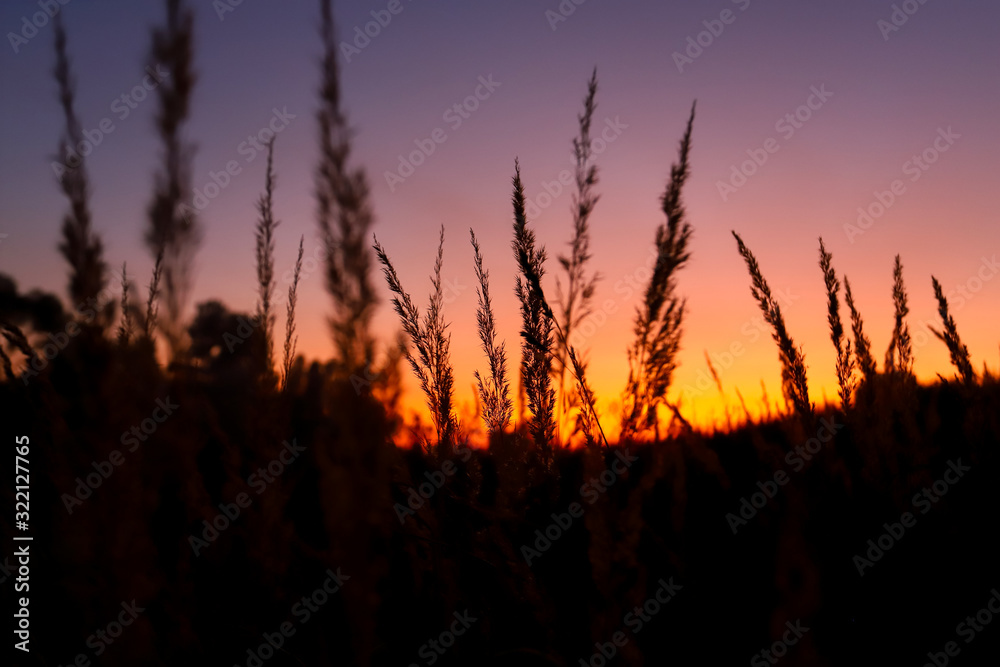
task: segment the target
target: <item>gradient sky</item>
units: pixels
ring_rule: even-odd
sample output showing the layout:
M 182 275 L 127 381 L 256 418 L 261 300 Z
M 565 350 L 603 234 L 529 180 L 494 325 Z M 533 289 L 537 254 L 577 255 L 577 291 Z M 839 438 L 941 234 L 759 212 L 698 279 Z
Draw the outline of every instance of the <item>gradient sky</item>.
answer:
M 671 396 L 682 390 L 686 412 L 704 424 L 725 412 L 716 389 L 706 383 L 705 350 L 714 355 L 729 405 L 738 386 L 752 407 L 760 401 L 762 379 L 772 399 L 781 396 L 777 351 L 763 327 L 730 229 L 736 229 L 755 253 L 773 291 L 791 295 L 784 311 L 791 336 L 804 348 L 813 400 L 836 397 L 833 348 L 828 336 L 816 237 L 823 236 L 839 273 L 848 275 L 880 365 L 892 329 L 892 257 L 902 254 L 919 379 L 953 374 L 945 347 L 921 323 L 937 323 L 931 273 L 953 294 L 953 313 L 976 366 L 997 369 L 1000 293 L 1000 244 L 995 201 L 1000 108 L 998 4 L 987 0 L 911 0 L 890 32 L 894 3 L 741 0 L 702 2 L 585 1 L 558 22 L 559 1 L 401 0 L 402 11 L 342 67 L 344 100 L 356 135 L 355 163 L 368 168 L 377 220 L 374 229 L 418 303 L 425 303 L 440 224 L 447 228 L 444 263 L 457 390 L 461 404 L 472 401 L 472 370 L 486 367 L 475 334 L 476 293 L 468 228 L 474 227 L 483 247 L 502 336 L 514 361 L 519 343 L 511 236 L 510 178 L 518 156 L 529 201 L 549 205 L 529 220 L 552 258 L 565 250 L 571 231 L 569 190 L 546 202 L 544 185 L 570 167 L 571 144 L 587 78 L 596 65 L 600 82 L 595 126 L 612 138 L 598 158 L 601 199 L 592 218 L 593 265 L 603 275 L 594 304 L 611 314 L 584 341 L 601 413 L 613 410 L 628 373 L 625 352 L 639 295 L 626 281 L 643 279 L 660 213 L 658 204 L 692 100 L 699 100 L 686 205 L 695 231 L 690 262 L 678 279 L 689 306 L 680 367 Z M 246 312 L 254 305 L 253 225 L 265 164 L 240 145 L 270 122 L 275 109 L 295 116 L 276 140 L 279 275 L 292 268 L 298 236 L 305 234 L 307 257 L 318 248 L 312 187 L 316 158 L 317 2 L 246 0 L 220 17 L 217 4 L 204 0 L 195 5 L 197 85 L 188 136 L 197 143 L 193 181 L 199 191 L 232 159 L 242 170 L 203 210 L 204 240 L 198 255 L 193 304 L 213 297 Z M 122 117 L 115 100 L 142 82 L 151 26 L 162 20 L 162 2 L 74 0 L 64 10 L 83 126 L 94 130 L 105 117 L 115 126 L 88 158 L 95 221 L 112 267 L 127 261 L 138 283 L 146 284 L 153 261 L 141 242 L 158 148 L 152 130 L 153 96 Z M 0 272 L 15 276 L 20 286 L 65 294 L 66 268 L 55 248 L 65 206 L 50 167 L 62 124 L 50 71 L 54 61 L 52 25 L 43 26 L 14 53 L 8 33 L 22 31 L 22 18 L 40 11 L 36 2 L 12 0 L 0 6 L 0 229 Z M 325 359 L 333 353 L 324 322 L 330 307 L 319 272 L 307 273 L 300 289 L 300 351 Z M 339 37 L 346 42 L 389 1 L 336 3 Z M 391 187 L 384 176 L 439 127 L 447 137 L 412 175 Z M 850 238 L 846 228 L 898 179 L 896 200 L 861 234 Z M 444 112 L 475 93 L 481 76 L 500 84 L 458 127 Z M 774 152 L 735 192 L 719 193 L 734 168 L 768 145 Z M 810 100 L 814 88 L 832 94 L 796 128 L 780 122 Z M 375 322 L 385 339 L 399 328 L 379 276 L 385 302 Z M 719 33 L 679 69 L 677 59 L 706 29 Z M 911 159 L 933 149 L 941 134 L 938 159 L 923 172 Z

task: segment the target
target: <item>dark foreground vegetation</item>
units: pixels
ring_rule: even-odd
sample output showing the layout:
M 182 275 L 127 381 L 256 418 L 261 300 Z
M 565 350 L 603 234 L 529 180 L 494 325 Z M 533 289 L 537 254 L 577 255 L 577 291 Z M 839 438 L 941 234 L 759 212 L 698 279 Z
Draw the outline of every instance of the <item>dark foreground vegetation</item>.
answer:
M 13 279 L 0 275 L 1 436 L 30 462 L 30 527 L 2 516 L 5 544 L 30 533 L 30 581 L 20 581 L 16 555 L 2 561 L 6 610 L 30 583 L 30 653 L 14 652 L 18 664 L 51 665 L 690 665 L 850 665 L 993 664 L 1000 650 L 999 591 L 1000 381 L 986 369 L 976 372 L 937 279 L 931 279 L 956 377 L 928 386 L 915 381 L 902 262 L 895 260 L 893 334 L 880 371 L 846 277 L 842 279 L 850 324 L 840 317 L 841 281 L 821 240 L 818 278 L 826 284 L 831 340 L 837 352 L 838 407 L 816 408 L 809 398 L 804 351 L 794 343 L 751 249 L 733 233 L 779 353 L 786 412 L 714 434 L 693 429 L 669 395 L 686 310 L 678 279 L 693 231 L 681 198 L 690 167 L 694 105 L 660 202 L 665 221 L 654 231 L 658 257 L 636 317 L 618 441 L 608 438 L 573 332 L 589 309 L 597 278 L 589 265 L 589 220 L 598 200 L 589 131 L 597 92 L 596 71 L 589 81 L 573 147 L 577 168 L 570 249 L 547 297 L 547 258 L 526 218 L 519 164 L 514 165 L 512 242 L 522 325 L 518 363 L 495 333 L 489 272 L 474 232 L 470 234 L 479 290 L 478 330 L 488 370 L 475 376 L 488 447 L 470 447 L 471 426 L 457 420 L 438 250 L 427 309 L 421 314 L 392 265 L 390 251 L 371 236 L 373 219 L 365 172 L 351 165 L 350 133 L 341 105 L 332 7 L 320 2 L 323 46 L 315 191 L 335 359 L 309 363 L 296 353 L 295 318 L 303 244 L 286 294 L 276 295 L 273 142 L 255 226 L 258 303 L 252 316 L 206 301 L 187 319 L 186 298 L 202 224 L 190 200 L 190 143 L 184 134 L 193 88 L 193 18 L 179 0 L 167 0 L 167 22 L 153 33 L 151 59 L 170 70 L 169 82 L 157 88 L 161 158 L 144 235 L 154 267 L 143 299 L 123 266 L 115 289 L 91 218 L 86 167 L 74 148 L 81 140 L 66 35 L 57 15 L 55 82 L 65 122 L 57 183 L 69 203 L 59 248 L 69 266 L 70 309 L 52 294 L 21 292 Z M 407 430 L 398 408 L 404 358 L 427 399 L 433 430 L 414 431 L 412 449 L 393 444 Z M 376 261 L 381 264 L 403 332 L 388 346 L 372 334 Z M 11 507 L 19 500 L 13 473 L 0 482 Z M 283 343 L 274 328 L 280 304 L 286 312 Z M 522 395 L 516 420 L 511 377 Z
M 822 417 L 842 429 L 814 455 L 794 451 L 827 431 L 807 432 L 795 419 L 748 425 L 730 434 L 681 434 L 657 444 L 557 452 L 553 466 L 517 449 L 515 433 L 490 448 L 437 456 L 393 447 L 381 405 L 319 365 L 295 374 L 289 393 L 261 392 L 236 367 L 171 379 L 158 370 L 147 351 L 80 342 L 54 363 L 51 373 L 28 387 L 3 384 L 4 436 L 31 435 L 33 664 L 70 664 L 79 653 L 107 665 L 258 664 L 248 658 L 287 621 L 294 631 L 266 665 L 431 664 L 429 644 L 452 626 L 457 612 L 475 619 L 436 664 L 477 665 L 579 665 L 622 630 L 626 639 L 618 664 L 742 664 L 783 636 L 786 621 L 809 629 L 782 661 L 790 665 L 918 664 L 953 640 L 962 647 L 962 664 L 983 665 L 997 652 L 1000 635 L 989 625 L 967 646 L 955 626 L 984 607 L 998 583 L 1000 384 L 879 387 L 873 405 Z M 149 418 L 158 398 L 178 406 L 134 452 L 123 436 Z M 93 637 L 134 600 L 144 610 L 110 647 Z M 307 614 L 300 600 L 322 588 L 330 570 L 343 576 L 343 587 Z M 905 511 L 916 520 L 884 553 L 865 555 Z M 663 581 L 677 585 L 674 596 L 646 621 L 633 610 L 655 597 Z M 257 472 L 281 456 L 284 440 L 303 449 L 273 477 Z M 773 498 L 751 514 L 740 502 L 759 503 L 770 482 Z M 10 475 L 3 480 L 6 498 L 13 498 Z M 969 468 L 959 477 L 949 471 L 952 463 Z M 925 488 L 938 500 L 913 500 Z M 776 471 L 788 473 L 786 484 L 774 484 Z M 5 544 L 13 531 L 5 516 Z M 106 464 L 119 451 L 122 465 Z M 10 574 L 3 595 L 12 598 Z

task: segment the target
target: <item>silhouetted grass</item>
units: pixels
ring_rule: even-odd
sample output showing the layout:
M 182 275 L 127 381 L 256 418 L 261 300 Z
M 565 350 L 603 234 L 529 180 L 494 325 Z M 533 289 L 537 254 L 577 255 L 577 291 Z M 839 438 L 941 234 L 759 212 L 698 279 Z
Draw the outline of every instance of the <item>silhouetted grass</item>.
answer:
M 662 204 L 668 220 L 657 229 L 658 261 L 636 320 L 637 341 L 629 348 L 632 423 L 614 445 L 604 437 L 582 360 L 568 340 L 574 316 L 557 319 L 542 290 L 545 254 L 527 223 L 518 163 L 513 177 L 514 243 L 523 340 L 521 362 L 533 423 L 506 433 L 512 410 L 504 344 L 498 343 L 489 280 L 476 237 L 470 232 L 479 291 L 477 322 L 490 377 L 476 374 L 491 446 L 472 450 L 455 423 L 449 337 L 443 315 L 443 227 L 435 260 L 429 306 L 422 318 L 377 239 L 373 245 L 412 349 L 406 356 L 426 392 L 444 452 L 399 448 L 397 344 L 379 369 L 370 365 L 375 341 L 368 327 L 375 301 L 366 260 L 350 256 L 372 219 L 362 172 L 346 169 L 350 143 L 340 109 L 332 8 L 321 1 L 325 54 L 317 193 L 322 240 L 335 254 L 325 273 L 335 304 L 335 360 L 308 362 L 296 353 L 296 309 L 305 243 L 301 237 L 288 299 L 280 384 L 255 382 L 265 368 L 267 329 L 248 323 L 270 321 L 274 231 L 270 155 L 257 228 L 257 318 L 205 301 L 189 323 L 177 318 L 178 248 L 193 248 L 185 220 L 163 214 L 187 186 L 179 139 L 191 81 L 162 96 L 159 132 L 167 157 L 154 186 L 155 263 L 143 324 L 123 262 L 119 332 L 73 337 L 53 356 L 51 339 L 87 318 L 44 292 L 19 293 L 14 280 L 0 275 L 0 397 L 5 441 L 31 437 L 32 647 L 38 664 L 79 664 L 78 654 L 108 665 L 394 665 L 430 662 L 428 649 L 465 611 L 477 620 L 447 647 L 441 665 L 596 665 L 595 653 L 614 645 L 618 664 L 742 664 L 779 640 L 790 622 L 811 628 L 781 664 L 920 664 L 949 638 L 956 621 L 981 607 L 995 583 L 1000 548 L 987 523 L 1000 509 L 992 481 L 1000 472 L 1000 381 L 986 370 L 977 376 L 937 279 L 932 277 L 946 344 L 963 382 L 915 383 L 904 393 L 893 375 L 913 367 L 901 262 L 894 269 L 895 326 L 884 375 L 878 375 L 847 278 L 843 281 L 863 390 L 851 402 L 851 346 L 839 313 L 839 282 L 821 240 L 820 252 L 842 407 L 812 409 L 802 352 L 793 342 L 755 258 L 734 231 L 757 301 L 779 347 L 784 395 L 798 414 L 774 416 L 764 387 L 765 418 L 754 421 L 737 387 L 746 423 L 714 434 L 694 429 L 666 399 L 679 345 L 684 304 L 675 285 L 691 232 L 680 195 L 688 174 L 693 108 Z M 590 448 L 555 448 L 551 362 L 560 349 L 573 376 Z M 61 234 L 89 252 L 69 252 L 72 300 L 93 290 L 99 244 L 81 215 L 72 213 Z M 189 74 L 192 20 L 179 2 L 168 0 L 168 28 L 157 32 L 155 50 Z M 132 601 L 144 610 L 99 656 L 91 655 L 93 638 Z M 153 342 L 162 277 L 172 344 L 171 364 L 160 365 Z M 999 639 L 986 632 L 961 650 L 964 664 L 994 664 Z M 663 403 L 683 425 L 650 443 L 637 437 Z M 907 528 L 860 576 L 855 559 L 900 530 Z M 568 268 L 586 265 L 586 224 L 578 226 Z M 583 167 L 576 222 L 585 221 L 593 172 Z M 665 579 L 682 587 L 670 604 L 652 603 Z M 317 596 L 331 570 L 345 575 L 342 590 Z M 0 480 L 0 493 L 13 504 L 16 484 L 12 474 Z M 60 27 L 62 80 L 70 91 L 64 36 Z M 920 514 L 913 501 L 933 492 L 936 501 Z M 71 100 L 64 108 L 68 137 L 74 126 Z M 720 394 L 723 383 L 706 357 Z M 582 271 L 575 286 L 592 284 Z
M 273 375 L 273 336 L 274 316 L 271 311 L 271 305 L 274 289 L 274 232 L 279 223 L 274 217 L 273 208 L 273 194 L 275 186 L 275 179 L 273 169 L 273 160 L 274 138 L 267 142 L 267 156 L 264 191 L 256 204 L 259 216 L 255 229 L 255 249 L 256 271 L 258 286 L 258 296 L 256 317 L 264 335 L 265 351 L 265 362 L 269 375 Z
M 859 369 L 862 371 L 864 382 L 870 382 L 876 374 L 876 367 L 874 359 L 871 353 L 871 344 L 864 332 L 863 320 L 855 305 L 849 281 L 845 275 L 844 279 L 845 293 L 845 301 L 851 313 L 852 331 L 854 338 L 854 347 Z
M 634 333 L 635 339 L 628 351 L 629 370 L 622 420 L 622 438 L 628 438 L 643 430 L 653 429 L 659 438 L 657 407 L 662 402 L 670 406 L 676 418 L 680 418 L 679 409 L 666 402 L 680 347 L 685 303 L 678 293 L 676 273 L 686 264 L 690 256 L 687 247 L 693 231 L 687 219 L 682 197 L 683 188 L 690 173 L 689 157 L 695 109 L 693 104 L 684 135 L 680 143 L 678 161 L 671 166 L 671 174 L 662 199 L 662 208 L 667 220 L 656 229 L 657 260 L 635 319 Z
M 293 361 L 295 357 L 295 351 L 297 343 L 296 326 L 295 322 L 297 299 L 297 291 L 301 273 L 304 248 L 304 237 L 300 237 L 300 241 L 292 281 L 288 289 L 288 296 L 286 306 L 286 326 L 283 353 L 281 380 L 281 390 L 287 389 L 289 375 L 291 371 Z
M 130 298 L 130 283 L 127 273 L 127 263 L 123 261 L 121 277 L 122 292 L 120 301 L 121 317 L 117 333 L 117 339 L 120 345 L 128 345 L 131 341 L 134 331 L 134 326 L 133 310 Z
M 155 89 L 158 102 L 156 127 L 161 145 L 161 163 L 155 176 L 153 197 L 148 209 L 149 224 L 145 239 L 158 267 L 153 276 L 157 289 L 150 289 L 151 304 L 161 300 L 165 307 L 166 320 L 158 313 L 152 320 L 166 337 L 172 359 L 177 360 L 183 351 L 183 312 L 191 286 L 191 264 L 201 237 L 201 231 L 194 210 L 188 203 L 192 200 L 191 167 L 195 146 L 184 137 L 183 129 L 188 120 L 193 89 L 196 78 L 193 72 L 193 14 L 181 0 L 166 0 L 166 23 L 152 31 L 151 66 L 162 65 L 168 73 Z M 152 335 L 153 327 L 147 327 L 147 332 Z
M 558 274 L 556 278 L 557 295 L 556 301 L 566 342 L 571 341 L 579 325 L 592 314 L 592 301 L 599 275 L 595 272 L 588 273 L 587 264 L 591 258 L 589 220 L 599 198 L 594 190 L 598 181 L 597 168 L 593 163 L 590 129 L 596 108 L 597 74 L 596 67 L 588 83 L 583 112 L 578 116 L 579 134 L 573 141 L 576 191 L 573 200 L 573 236 L 570 242 L 570 254 L 557 257 L 566 275 L 565 295 Z M 558 424 L 563 425 L 568 419 L 570 410 L 581 406 L 582 397 L 567 390 L 565 381 L 569 351 L 568 344 L 561 344 L 554 358 L 553 370 L 559 377 Z M 575 430 L 592 433 L 589 416 L 590 411 L 585 408 Z
M 320 108 L 317 114 L 320 144 L 320 160 L 316 170 L 315 183 L 318 225 L 326 253 L 326 287 L 333 299 L 334 311 L 330 324 L 339 361 L 348 374 L 361 372 L 373 364 L 375 343 L 370 327 L 377 299 L 371 276 L 372 260 L 368 240 L 373 219 L 369 197 L 369 188 L 365 169 L 349 167 L 351 150 L 350 129 L 341 106 L 338 50 L 331 0 L 321 0 L 321 36 L 323 47 L 321 67 Z
M 595 398 L 586 381 L 585 366 L 568 340 L 544 294 L 541 282 L 544 272 L 545 248 L 536 248 L 534 232 L 527 225 L 519 164 L 515 161 L 515 174 L 513 179 L 514 229 L 513 247 L 520 271 L 515 284 L 515 292 L 521 304 L 522 324 L 522 378 L 533 414 L 531 429 L 534 440 L 547 463 L 551 458 L 551 441 L 555 427 L 554 418 L 555 393 L 551 386 L 554 334 L 558 343 L 566 349 L 581 404 L 581 425 L 588 445 L 597 444 L 597 435 L 606 448 L 608 443 L 597 414 Z
M 479 336 L 489 364 L 490 371 L 488 380 L 484 381 L 478 370 L 474 373 L 483 409 L 483 419 L 491 436 L 503 434 L 512 417 L 513 405 L 510 396 L 510 388 L 507 371 L 505 345 L 502 341 L 497 345 L 495 320 L 489 290 L 489 272 L 484 269 L 481 252 L 473 230 L 470 229 L 471 242 L 474 250 L 475 270 L 479 285 L 477 291 L 478 300 L 477 319 Z
M 799 417 L 807 421 L 812 417 L 812 405 L 809 400 L 804 353 L 796 346 L 787 332 L 780 306 L 772 295 L 754 256 L 737 233 L 732 233 L 738 244 L 739 252 L 744 259 L 751 277 L 751 292 L 758 304 L 766 322 L 773 328 L 772 336 L 779 349 L 779 358 L 782 368 L 782 387 L 785 398 L 794 408 Z
M 905 320 L 909 312 L 900 256 L 896 255 L 894 262 L 893 279 L 894 324 L 890 343 L 886 352 L 884 367 L 886 373 L 907 376 L 912 376 L 913 357 L 911 340 L 908 325 Z
M 530 428 L 534 442 L 546 459 L 551 456 L 552 439 L 555 429 L 555 393 L 551 385 L 551 380 L 554 351 L 552 336 L 554 317 L 541 295 L 540 281 L 544 275 L 544 263 L 546 256 L 544 248 L 536 248 L 535 233 L 527 225 L 523 187 L 521 182 L 519 165 L 515 160 L 515 173 L 513 179 L 514 237 L 512 247 L 520 272 L 515 281 L 515 293 L 520 303 L 522 326 L 521 330 L 522 344 L 521 379 L 532 415 Z
M 67 49 L 67 40 L 60 13 L 54 17 L 55 33 L 56 63 L 54 74 L 58 85 L 60 105 L 63 113 L 64 129 L 59 146 L 58 182 L 70 205 L 70 209 L 63 221 L 60 251 L 70 265 L 69 296 L 79 313 L 98 308 L 98 297 L 107 284 L 107 267 L 103 259 L 103 244 L 93 229 L 89 201 L 89 183 L 84 156 L 76 151 L 84 142 L 82 127 L 75 110 L 75 89 Z M 113 311 L 113 301 L 101 308 L 100 316 L 92 325 L 102 328 L 106 326 Z
M 942 319 L 943 330 L 939 331 L 932 328 L 932 332 L 948 346 L 951 361 L 959 372 L 961 379 L 966 383 L 971 383 L 975 381 L 975 373 L 972 367 L 970 356 L 967 346 L 962 343 L 954 319 L 949 312 L 948 302 L 937 279 L 932 276 L 932 284 L 935 296 L 939 306 L 939 313 Z
M 389 288 L 394 295 L 392 302 L 411 345 L 416 349 L 416 355 L 407 350 L 406 357 L 419 382 L 434 420 L 438 441 L 438 450 L 443 452 L 453 444 L 456 425 L 453 409 L 453 372 L 449 356 L 450 334 L 446 334 L 447 325 L 443 313 L 444 298 L 441 279 L 441 271 L 443 259 L 444 231 L 443 225 L 440 231 L 438 251 L 431 280 L 433 288 L 426 313 L 422 319 L 410 296 L 403 288 L 396 272 L 385 251 L 375 238 L 373 245 Z
M 854 381 L 853 377 L 855 361 L 852 355 L 852 348 L 850 339 L 845 340 L 843 325 L 840 317 L 839 306 L 839 294 L 840 284 L 832 265 L 832 255 L 827 252 L 820 237 L 820 267 L 823 273 L 828 300 L 828 322 L 831 333 L 831 339 L 837 354 L 836 363 L 836 372 L 841 405 L 845 409 L 850 405 L 854 388 Z

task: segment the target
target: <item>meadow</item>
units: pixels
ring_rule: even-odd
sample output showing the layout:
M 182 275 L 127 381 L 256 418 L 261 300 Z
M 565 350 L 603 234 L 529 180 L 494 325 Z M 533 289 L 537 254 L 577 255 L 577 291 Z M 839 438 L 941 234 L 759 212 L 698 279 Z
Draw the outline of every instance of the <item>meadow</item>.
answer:
M 59 247 L 69 270 L 65 297 L 22 289 L 10 276 L 0 275 L 3 438 L 29 446 L 31 481 L 31 651 L 14 655 L 24 665 L 659 665 L 733 664 L 770 665 L 990 664 L 1000 652 L 992 600 L 1000 601 L 997 476 L 1000 471 L 1000 380 L 970 357 L 941 286 L 932 279 L 941 321 L 936 333 L 954 365 L 930 384 L 915 379 L 902 258 L 896 256 L 892 284 L 863 288 L 892 290 L 894 313 L 863 315 L 820 239 L 815 280 L 825 283 L 830 341 L 836 351 L 837 401 L 818 407 L 808 393 L 807 366 L 749 244 L 734 230 L 732 261 L 746 264 L 750 294 L 769 327 L 781 365 L 783 410 L 757 418 L 750 409 L 726 430 L 692 426 L 671 390 L 685 325 L 684 270 L 698 223 L 684 209 L 684 189 L 697 143 L 697 106 L 693 104 L 660 199 L 663 223 L 651 232 L 657 253 L 622 361 L 630 370 L 612 432 L 588 381 L 586 355 L 571 342 L 595 304 L 589 219 L 600 198 L 591 131 L 598 90 L 597 71 L 585 81 L 574 149 L 574 218 L 567 252 L 553 260 L 536 240 L 517 161 L 511 165 L 511 251 L 516 259 L 522 340 L 508 345 L 496 334 L 493 300 L 511 298 L 508 276 L 492 276 L 473 228 L 468 249 L 478 284 L 477 343 L 483 351 L 474 424 L 457 417 L 454 374 L 442 276 L 444 234 L 466 230 L 426 230 L 442 240 L 431 266 L 431 293 L 422 308 L 394 269 L 392 236 L 376 237 L 366 171 L 352 161 L 352 136 L 341 98 L 336 30 L 330 0 L 319 3 L 323 57 L 318 74 L 316 217 L 335 357 L 310 361 L 297 352 L 296 309 L 304 239 L 282 313 L 276 312 L 275 240 L 279 232 L 272 140 L 254 228 L 257 308 L 241 314 L 216 301 L 187 303 L 201 229 L 190 174 L 192 144 L 185 134 L 195 82 L 193 16 L 181 0 L 166 0 L 166 21 L 151 35 L 150 56 L 170 73 L 155 89 L 160 156 L 143 230 L 154 270 L 139 286 L 127 267 L 109 267 L 92 215 L 68 37 L 57 15 L 55 83 L 65 124 L 59 145 L 59 186 L 67 204 Z M 431 426 L 413 425 L 401 410 L 403 373 L 413 374 L 426 401 Z M 400 322 L 396 339 L 379 338 L 371 324 L 383 279 Z M 873 350 L 865 327 L 885 325 L 894 332 L 884 356 Z M 3 598 L 17 599 L 15 557 L 3 560 Z M 13 474 L 0 482 L 12 508 L 16 494 Z M 20 531 L 6 513 L 2 524 L 6 543 Z

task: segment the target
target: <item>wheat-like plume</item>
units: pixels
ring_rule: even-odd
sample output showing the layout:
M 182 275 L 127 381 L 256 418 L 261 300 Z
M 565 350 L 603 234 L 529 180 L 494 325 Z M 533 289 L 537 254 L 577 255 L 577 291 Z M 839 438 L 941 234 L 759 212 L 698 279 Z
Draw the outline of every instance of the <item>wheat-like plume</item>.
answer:
M 638 307 L 634 328 L 634 342 L 628 350 L 629 375 L 626 387 L 622 426 L 622 439 L 642 429 L 652 428 L 658 431 L 657 406 L 666 402 L 666 396 L 677 364 L 686 302 L 678 295 L 676 274 L 689 260 L 688 246 L 693 230 L 687 219 L 682 197 L 683 188 L 690 173 L 689 155 L 696 105 L 693 104 L 684 135 L 680 143 L 678 161 L 671 166 L 670 178 L 661 201 L 666 221 L 658 227 L 656 234 L 657 261 L 644 294 L 643 303 Z M 676 417 L 681 413 L 674 406 L 670 406 Z
M 850 405 L 854 387 L 854 358 L 852 354 L 851 341 L 845 337 L 844 330 L 840 315 L 839 297 L 840 283 L 832 266 L 832 255 L 826 251 L 822 238 L 820 238 L 820 267 L 823 273 L 828 300 L 828 322 L 830 329 L 832 341 L 837 355 L 836 366 L 839 394 L 842 408 L 846 410 Z
M 944 324 L 942 332 L 931 327 L 932 332 L 947 345 L 952 363 L 958 370 L 963 382 L 971 384 L 975 382 L 976 376 L 971 363 L 969 351 L 966 345 L 961 342 L 955 321 L 949 311 L 949 306 L 940 284 L 936 278 L 932 276 L 932 284 L 935 296 L 939 306 L 938 311 Z
M 812 407 L 809 400 L 804 355 L 801 349 L 795 346 L 787 331 L 780 307 L 772 294 L 753 254 L 734 230 L 732 233 L 738 244 L 739 252 L 745 261 L 752 280 L 751 291 L 761 310 L 765 320 L 773 329 L 772 336 L 779 349 L 779 357 L 782 367 L 782 388 L 786 400 L 792 404 L 797 414 L 804 420 L 812 416 Z
M 443 311 L 444 299 L 441 278 L 441 271 L 443 260 L 444 226 L 440 231 L 438 251 L 431 280 L 433 289 L 429 301 L 428 309 L 421 322 L 419 310 L 403 287 L 396 271 L 383 247 L 375 238 L 373 246 L 389 288 L 394 295 L 392 302 L 401 322 L 405 333 L 416 352 L 406 349 L 406 356 L 412 370 L 417 377 L 424 393 L 437 430 L 439 451 L 452 443 L 456 424 L 453 412 L 453 372 L 449 358 L 450 336 L 446 334 L 447 324 L 444 320 Z
M 479 395 L 483 406 L 483 419 L 491 435 L 504 432 L 511 419 L 513 412 L 507 369 L 505 346 L 502 341 L 498 344 L 493 310 L 489 290 L 489 273 L 483 266 L 481 251 L 473 230 L 469 229 L 474 252 L 475 270 L 479 286 L 477 292 L 478 300 L 477 319 L 479 336 L 489 364 L 490 371 L 488 380 L 484 381 L 477 369 L 475 373 Z

